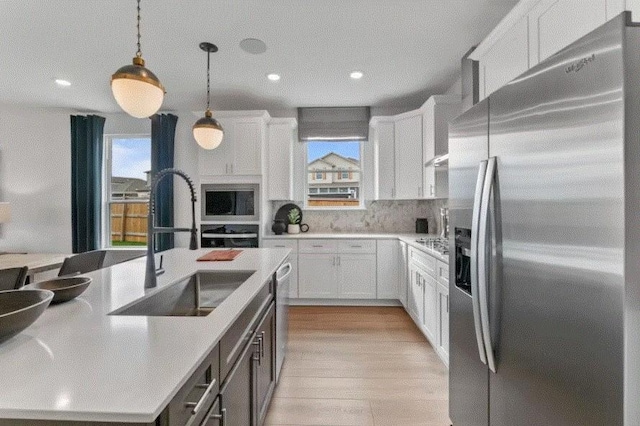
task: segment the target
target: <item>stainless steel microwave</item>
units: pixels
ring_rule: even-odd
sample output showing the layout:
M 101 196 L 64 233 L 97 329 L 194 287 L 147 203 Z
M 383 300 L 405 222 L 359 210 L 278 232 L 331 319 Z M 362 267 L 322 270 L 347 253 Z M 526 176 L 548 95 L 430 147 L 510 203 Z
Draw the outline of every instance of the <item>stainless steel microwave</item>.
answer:
M 259 204 L 260 200 L 259 191 L 259 185 L 255 184 L 203 184 L 201 187 L 201 221 L 259 221 Z

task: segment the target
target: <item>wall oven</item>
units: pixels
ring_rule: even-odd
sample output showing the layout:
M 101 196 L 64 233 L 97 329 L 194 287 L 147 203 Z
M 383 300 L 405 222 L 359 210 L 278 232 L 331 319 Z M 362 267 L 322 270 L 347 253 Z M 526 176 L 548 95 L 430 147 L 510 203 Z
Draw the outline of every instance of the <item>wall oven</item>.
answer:
M 221 224 L 201 224 L 201 248 L 245 248 L 258 247 L 259 241 L 259 225 Z
M 259 185 L 255 184 L 203 184 L 201 187 L 201 221 L 259 221 Z

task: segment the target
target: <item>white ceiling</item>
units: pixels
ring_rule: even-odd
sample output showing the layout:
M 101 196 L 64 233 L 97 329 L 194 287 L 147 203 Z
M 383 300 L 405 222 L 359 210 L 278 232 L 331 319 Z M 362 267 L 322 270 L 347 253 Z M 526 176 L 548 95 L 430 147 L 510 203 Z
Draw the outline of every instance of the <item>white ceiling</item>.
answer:
M 200 41 L 216 43 L 220 50 L 212 56 L 212 104 L 215 109 L 285 109 L 303 106 L 341 106 L 416 107 L 430 95 L 444 92 L 458 77 L 461 56 L 473 45 L 479 43 L 518 0 L 146 0 L 142 0 L 142 51 L 148 67 L 159 77 L 167 92 L 162 110 L 203 110 L 206 98 L 206 54 L 197 47 Z M 0 0 L 0 102 L 73 108 L 82 111 L 118 112 L 109 87 L 110 75 L 121 66 L 130 63 L 135 51 L 135 0 Z M 267 53 L 253 56 L 241 50 L 238 43 L 245 38 L 259 38 L 267 44 Z M 59 88 L 54 82 L 55 77 L 72 81 L 72 87 Z M 359 82 L 348 78 L 352 70 L 362 70 L 365 75 Z M 267 80 L 266 73 L 279 73 L 283 77 L 277 84 Z

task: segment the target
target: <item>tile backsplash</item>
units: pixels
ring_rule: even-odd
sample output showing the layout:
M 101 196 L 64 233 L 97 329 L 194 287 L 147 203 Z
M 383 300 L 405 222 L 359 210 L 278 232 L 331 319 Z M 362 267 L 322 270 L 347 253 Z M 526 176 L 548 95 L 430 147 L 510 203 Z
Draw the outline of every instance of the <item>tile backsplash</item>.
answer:
M 374 201 L 365 202 L 366 210 L 303 210 L 303 223 L 309 224 L 310 232 L 323 233 L 384 233 L 388 232 L 401 233 L 415 233 L 415 219 L 427 217 L 429 225 L 429 233 L 439 233 L 440 207 L 447 207 L 447 199 L 438 200 Z M 276 213 L 276 210 L 288 202 L 272 202 L 272 212 Z

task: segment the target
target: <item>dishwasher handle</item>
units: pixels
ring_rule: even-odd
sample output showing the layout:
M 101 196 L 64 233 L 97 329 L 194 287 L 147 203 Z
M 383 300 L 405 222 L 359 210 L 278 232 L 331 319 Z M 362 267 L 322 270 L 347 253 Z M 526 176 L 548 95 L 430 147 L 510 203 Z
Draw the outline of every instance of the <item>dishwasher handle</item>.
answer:
M 279 282 L 283 281 L 288 278 L 292 270 L 292 266 L 290 262 L 287 262 L 280 267 L 276 273 L 276 280 Z

